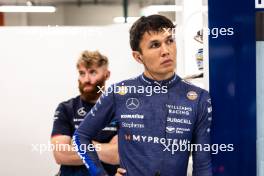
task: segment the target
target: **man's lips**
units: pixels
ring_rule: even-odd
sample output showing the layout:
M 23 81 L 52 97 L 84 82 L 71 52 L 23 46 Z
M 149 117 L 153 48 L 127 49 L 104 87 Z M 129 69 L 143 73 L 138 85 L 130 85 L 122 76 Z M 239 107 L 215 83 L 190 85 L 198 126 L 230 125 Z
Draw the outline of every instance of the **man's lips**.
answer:
M 171 59 L 166 59 L 160 64 L 162 65 L 169 64 L 173 62 L 173 60 Z
M 90 88 L 94 86 L 90 84 L 87 84 L 83 86 L 84 90 L 86 88 Z

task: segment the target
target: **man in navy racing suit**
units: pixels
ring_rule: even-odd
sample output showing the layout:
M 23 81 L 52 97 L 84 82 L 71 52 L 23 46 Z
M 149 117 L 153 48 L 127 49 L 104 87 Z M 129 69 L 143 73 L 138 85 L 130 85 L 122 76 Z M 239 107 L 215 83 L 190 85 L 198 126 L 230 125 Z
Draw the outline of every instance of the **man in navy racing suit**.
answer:
M 97 51 L 83 51 L 77 63 L 77 69 L 79 73 L 79 79 L 78 77 L 80 95 L 64 102 L 60 103 L 56 110 L 54 118 L 51 140 L 52 144 L 56 147 L 53 152 L 56 162 L 60 165 L 59 176 L 87 176 L 89 173 L 76 151 L 72 149 L 71 140 L 75 130 L 77 129 L 80 123 L 84 120 L 85 116 L 95 104 L 100 95 L 98 92 L 98 85 L 104 85 L 110 74 L 108 67 L 108 58 Z M 111 123 L 93 138 L 93 142 L 98 150 L 100 158 L 102 161 L 102 165 L 109 175 L 114 175 L 116 172 L 118 161 L 116 126 L 112 123 Z
M 82 144 L 88 145 L 97 132 L 110 122 L 115 121 L 118 125 L 118 141 L 120 162 L 120 166 L 127 171 L 123 175 L 130 176 L 186 176 L 189 156 L 192 150 L 193 162 L 193 176 L 212 176 L 211 155 L 210 150 L 203 150 L 203 147 L 210 147 L 210 128 L 212 117 L 211 101 L 208 92 L 184 81 L 175 73 L 176 63 L 176 44 L 172 34 L 173 24 L 170 20 L 163 16 L 159 15 L 152 15 L 147 17 L 142 17 L 135 22 L 130 30 L 130 43 L 132 50 L 132 54 L 136 61 L 144 65 L 144 73 L 134 78 L 120 82 L 109 87 L 106 91 L 99 99 L 75 133 L 73 138 L 74 144 L 78 147 Z M 91 175 L 98 176 L 107 175 L 98 159 L 96 152 L 87 150 L 85 153 L 79 152 L 85 164 L 89 169 Z M 189 147 L 194 144 L 202 148 L 193 150 Z

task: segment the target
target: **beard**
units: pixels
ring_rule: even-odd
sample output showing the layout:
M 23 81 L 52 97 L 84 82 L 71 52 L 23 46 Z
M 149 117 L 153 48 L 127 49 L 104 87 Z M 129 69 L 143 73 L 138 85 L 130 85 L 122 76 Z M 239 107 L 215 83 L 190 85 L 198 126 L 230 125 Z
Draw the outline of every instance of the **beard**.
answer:
M 98 80 L 95 84 L 85 83 L 82 84 L 80 81 L 78 81 L 79 85 L 79 89 L 80 95 L 83 100 L 87 102 L 93 102 L 97 101 L 97 100 L 100 96 L 102 93 L 98 87 L 102 88 L 105 84 L 105 79 L 101 78 L 103 79 Z M 86 91 L 84 90 L 87 85 L 91 86 L 92 88 L 88 91 Z

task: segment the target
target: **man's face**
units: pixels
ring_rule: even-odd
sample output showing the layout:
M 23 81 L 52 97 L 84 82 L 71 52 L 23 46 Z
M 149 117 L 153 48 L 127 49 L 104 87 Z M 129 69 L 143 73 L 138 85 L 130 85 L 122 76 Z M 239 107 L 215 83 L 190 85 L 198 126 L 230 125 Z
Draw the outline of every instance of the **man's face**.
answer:
M 167 32 L 162 31 L 160 32 L 155 32 L 151 31 L 148 33 L 149 32 L 144 33 L 144 34 L 140 43 L 141 53 L 139 54 L 141 59 L 143 61 L 147 71 L 151 72 L 157 75 L 165 75 L 169 73 L 174 72 L 176 67 L 176 43 L 170 32 L 165 31 Z
M 97 92 L 100 90 L 97 86 L 99 86 L 101 89 L 105 84 L 105 82 L 108 78 L 110 73 L 109 72 L 106 66 L 97 67 L 96 65 L 91 66 L 90 68 L 86 68 L 83 64 L 80 64 L 78 68 L 79 76 L 78 80 L 79 84 L 79 90 L 83 98 L 87 101 L 92 101 L 97 99 L 100 95 L 101 94 Z

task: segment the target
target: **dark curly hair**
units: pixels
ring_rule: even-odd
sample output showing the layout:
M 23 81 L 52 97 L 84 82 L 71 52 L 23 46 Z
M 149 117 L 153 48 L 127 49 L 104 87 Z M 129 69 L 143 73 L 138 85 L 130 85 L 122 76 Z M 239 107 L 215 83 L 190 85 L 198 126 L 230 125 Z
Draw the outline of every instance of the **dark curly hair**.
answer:
M 145 32 L 149 32 L 153 31 L 156 32 L 160 32 L 164 29 L 162 28 L 168 28 L 173 29 L 175 26 L 172 22 L 171 20 L 164 16 L 160 15 L 151 15 L 146 17 L 144 16 L 140 17 L 132 26 L 130 29 L 130 45 L 132 50 L 141 52 L 141 50 L 139 46 L 141 39 Z

